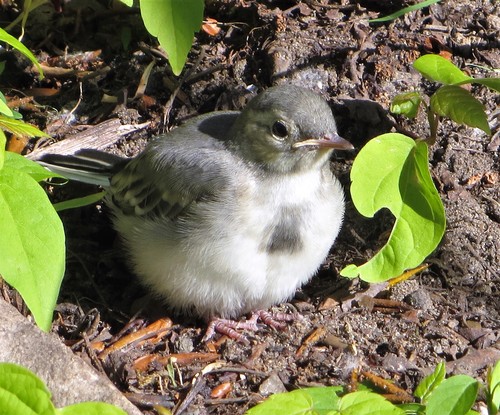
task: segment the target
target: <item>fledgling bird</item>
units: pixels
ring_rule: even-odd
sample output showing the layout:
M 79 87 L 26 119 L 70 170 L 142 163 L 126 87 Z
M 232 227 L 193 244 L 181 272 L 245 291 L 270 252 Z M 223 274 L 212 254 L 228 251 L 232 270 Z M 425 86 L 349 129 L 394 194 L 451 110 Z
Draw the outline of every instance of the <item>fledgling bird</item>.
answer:
M 343 190 L 329 168 L 329 157 L 333 149 L 351 149 L 352 145 L 338 135 L 334 118 L 327 102 L 311 91 L 297 86 L 286 85 L 271 88 L 254 97 L 242 111 L 213 112 L 194 118 L 182 126 L 157 137 L 136 158 L 125 160 L 95 152 L 82 151 L 70 159 L 46 157 L 45 162 L 61 165 L 58 172 L 92 183 L 104 184 L 109 180 L 106 201 L 113 215 L 114 226 L 124 242 L 132 268 L 141 281 L 173 308 L 193 312 L 208 319 L 221 318 L 236 318 L 246 313 L 268 308 L 293 296 L 296 290 L 313 276 L 327 255 L 339 232 L 344 214 Z M 83 166 L 75 176 L 75 165 Z

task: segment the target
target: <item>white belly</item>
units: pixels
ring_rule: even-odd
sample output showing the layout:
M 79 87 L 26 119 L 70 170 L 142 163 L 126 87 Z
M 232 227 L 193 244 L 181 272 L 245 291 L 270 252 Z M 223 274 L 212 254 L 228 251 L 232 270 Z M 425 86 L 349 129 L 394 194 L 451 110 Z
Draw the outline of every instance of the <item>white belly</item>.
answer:
M 297 176 L 288 176 L 282 179 L 279 186 L 269 187 L 266 182 L 260 183 L 250 182 L 246 183 L 244 196 L 233 198 L 233 203 L 198 204 L 196 213 L 201 220 L 196 223 L 189 224 L 190 218 L 186 219 L 190 233 L 178 234 L 178 224 L 145 222 L 130 216 L 118 216 L 115 221 L 116 228 L 123 235 L 128 235 L 126 242 L 130 252 L 135 271 L 144 283 L 151 287 L 152 291 L 165 299 L 167 304 L 176 308 L 193 309 L 198 315 L 207 316 L 236 317 L 245 312 L 268 307 L 291 297 L 298 287 L 310 279 L 324 260 L 340 229 L 344 208 L 342 193 L 339 183 L 334 178 L 327 189 L 319 190 L 319 170 Z M 295 206 L 301 207 L 294 233 L 300 237 L 300 245 L 294 250 L 281 249 L 270 250 L 268 245 L 271 240 L 277 212 L 284 207 L 295 213 Z M 293 216 L 286 219 L 287 223 L 294 222 Z

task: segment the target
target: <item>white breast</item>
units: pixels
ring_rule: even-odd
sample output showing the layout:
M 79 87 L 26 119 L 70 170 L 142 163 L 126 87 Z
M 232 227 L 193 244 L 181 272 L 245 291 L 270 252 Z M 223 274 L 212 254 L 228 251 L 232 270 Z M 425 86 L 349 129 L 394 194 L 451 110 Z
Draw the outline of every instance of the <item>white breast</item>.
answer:
M 277 186 L 275 181 L 272 186 L 264 178 L 260 183 L 254 178 L 238 185 L 238 193 L 231 191 L 223 195 L 225 202 L 199 203 L 194 218 L 188 217 L 183 219 L 191 232 L 179 235 L 177 225 L 171 222 L 157 223 L 129 216 L 118 216 L 115 220 L 116 229 L 125 237 L 135 271 L 144 283 L 149 286 L 170 305 L 177 308 L 194 309 L 198 315 L 208 316 L 236 317 L 243 313 L 256 309 L 267 308 L 292 296 L 297 288 L 312 277 L 326 256 L 338 233 L 342 220 L 344 208 L 342 189 L 336 179 L 328 172 L 328 186 L 320 188 L 320 171 L 284 176 Z M 293 253 L 285 252 L 268 253 L 264 248 L 269 238 L 276 212 L 285 207 L 292 207 L 298 205 L 304 208 L 298 225 L 302 248 Z M 231 203 L 227 203 L 227 198 L 232 198 Z
M 266 280 L 264 292 L 258 308 L 266 308 L 275 303 L 290 298 L 298 288 L 312 277 L 326 257 L 340 229 L 343 217 L 344 207 L 343 192 L 339 183 L 328 170 L 328 186 L 320 188 L 320 176 L 321 172 L 313 171 L 296 176 L 287 176 L 278 188 L 268 189 L 268 194 L 270 202 L 261 212 L 263 216 L 267 210 L 279 210 L 281 207 L 299 205 L 305 210 L 296 225 L 301 238 L 301 249 L 294 253 L 278 252 L 267 255 L 267 267 Z

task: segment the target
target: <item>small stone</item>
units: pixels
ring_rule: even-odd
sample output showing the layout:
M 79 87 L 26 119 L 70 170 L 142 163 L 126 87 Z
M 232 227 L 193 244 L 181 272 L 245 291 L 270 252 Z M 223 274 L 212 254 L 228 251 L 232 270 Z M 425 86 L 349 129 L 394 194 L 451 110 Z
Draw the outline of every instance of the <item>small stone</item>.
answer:
M 419 289 L 407 295 L 404 299 L 404 301 L 413 307 L 419 309 L 424 310 L 428 310 L 433 308 L 433 302 L 431 297 L 428 291 L 424 289 Z
M 263 396 L 268 396 L 273 394 L 285 392 L 287 391 L 283 383 L 279 377 L 276 373 L 272 373 L 267 379 L 263 381 L 259 388 L 259 393 Z

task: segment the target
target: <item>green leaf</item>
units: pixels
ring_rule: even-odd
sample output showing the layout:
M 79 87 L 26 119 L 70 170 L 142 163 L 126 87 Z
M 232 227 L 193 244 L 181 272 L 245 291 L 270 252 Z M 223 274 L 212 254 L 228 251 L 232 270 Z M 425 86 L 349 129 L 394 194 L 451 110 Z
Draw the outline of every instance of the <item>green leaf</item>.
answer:
M 438 55 L 431 55 L 423 55 L 413 63 L 413 67 L 429 80 L 447 85 L 456 84 L 460 82 L 468 82 L 474 79 L 466 75 L 450 61 Z
M 360 391 L 351 393 L 350 393 L 342 397 L 340 401 L 340 408 L 339 412 L 343 415 L 405 415 L 405 412 L 388 401 L 380 395 L 376 393 L 365 391 Z
M 121 2 L 129 7 L 132 7 L 133 5 L 134 0 L 120 0 Z
M 417 115 L 422 99 L 420 93 L 416 92 L 411 92 L 407 93 L 400 94 L 394 97 L 392 101 L 390 111 L 395 114 L 401 114 L 406 116 L 409 118 L 413 118 Z
M 337 409 L 340 399 L 338 395 L 344 391 L 344 388 L 340 386 L 335 386 L 331 387 L 313 387 L 302 389 L 305 393 L 311 397 L 313 403 L 314 411 L 319 415 L 326 415 L 332 410 Z
M 4 95 L 0 91 L 0 113 L 12 118 L 14 117 L 14 114 L 11 108 L 8 107 L 6 99 Z
M 40 79 L 44 78 L 43 77 L 43 72 L 42 68 L 38 62 L 36 58 L 29 49 L 24 46 L 20 41 L 5 31 L 4 29 L 0 28 L 0 40 L 5 42 L 17 50 L 29 59 L 37 68 L 40 74 Z
M 90 205 L 95 203 L 102 199 L 107 192 L 104 191 L 82 197 L 69 200 L 53 204 L 55 210 L 58 212 L 65 210 L 77 208 Z
M 404 410 L 406 415 L 425 415 L 425 405 L 420 404 L 416 403 L 408 403 L 404 404 L 398 404 L 397 407 L 403 410 Z
M 51 325 L 52 317 L 64 272 L 65 262 L 65 241 L 63 228 L 60 219 L 49 201 L 45 192 L 31 176 L 6 165 L 0 172 L 0 242 L 0 273 L 7 282 L 18 290 L 33 314 L 36 322 L 43 330 L 48 331 Z
M 6 151 L 5 149 L 6 143 L 6 138 L 5 134 L 1 129 L 0 132 L 0 171 L 3 167 L 5 159 L 5 155 Z
M 476 127 L 491 135 L 491 131 L 489 127 L 486 114 L 482 103 L 473 97 L 467 90 L 455 85 L 444 85 L 433 94 L 430 101 L 430 109 L 439 115 L 448 117 L 458 123 L 465 124 L 471 127 Z
M 35 181 L 39 182 L 47 179 L 56 177 L 63 178 L 63 177 L 46 169 L 37 163 L 24 157 L 23 156 L 13 152 L 7 151 L 6 154 L 5 165 L 24 173 L 32 177 Z
M 429 396 L 440 383 L 445 379 L 446 371 L 446 367 L 444 362 L 440 362 L 436 367 L 433 373 L 427 376 L 420 382 L 415 391 L 415 396 L 419 398 L 421 402 L 425 404 Z
M 10 118 L 18 119 L 22 119 L 22 115 L 18 112 L 8 107 L 6 98 L 5 98 L 4 94 L 0 92 L 0 113 L 5 115 Z
M 43 382 L 35 375 L 30 371 L 20 366 L 9 363 L 0 363 L 0 413 L 11 415 L 52 415 L 56 413 L 50 398 L 50 393 Z
M 0 363 L 0 414 L 4 415 L 53 415 L 57 414 L 64 415 L 126 415 L 126 412 L 121 409 L 107 403 L 95 402 L 80 403 L 59 409 L 55 409 L 50 399 L 51 395 L 43 382 L 33 373 L 27 369 L 21 366 L 9 363 Z
M 411 6 L 406 7 L 395 12 L 389 15 L 379 18 L 368 20 L 369 23 L 376 23 L 390 21 L 395 19 L 403 15 L 412 11 L 418 10 L 431 5 L 437 3 L 442 0 L 426 0 Z
M 56 410 L 56 415 L 128 415 L 125 411 L 113 405 L 101 402 L 85 402 L 72 405 L 62 408 Z
M 443 204 L 430 176 L 428 165 L 428 150 L 425 142 L 417 142 L 401 134 L 392 133 L 379 136 L 369 141 L 361 150 L 355 160 L 351 172 L 351 195 L 357 210 L 366 217 L 372 217 L 380 209 L 387 208 L 392 212 L 396 220 L 388 241 L 384 247 L 370 260 L 361 266 L 350 265 L 341 270 L 341 275 L 351 278 L 358 276 L 368 282 L 384 281 L 399 275 L 405 270 L 418 266 L 436 247 L 441 240 L 445 229 L 445 216 Z
M 247 411 L 245 415 L 266 415 L 270 414 L 277 415 L 328 415 L 329 412 L 337 409 L 340 398 L 336 395 L 344 390 L 342 387 L 336 386 L 334 387 L 320 387 L 300 389 L 295 391 L 277 394 L 271 396 L 265 401 Z
M 270 414 L 277 415 L 293 415 L 314 414 L 313 409 L 312 398 L 301 390 L 298 390 L 287 393 L 283 393 L 272 395 L 264 402 L 252 408 L 246 412 L 246 415 L 266 415 Z
M 427 404 L 427 415 L 464 415 L 468 413 L 475 401 L 479 385 L 477 381 L 470 377 L 465 375 L 456 375 L 445 380 L 439 385 L 436 388 L 429 397 Z
M 484 85 L 493 90 L 500 92 L 500 78 L 471 78 L 470 80 L 464 81 L 457 83 L 457 85 L 467 84 L 471 83 Z
M 24 135 L 30 137 L 49 137 L 49 135 L 43 132 L 37 128 L 23 121 L 14 119 L 1 115 L 0 116 L 0 128 L 7 130 L 14 134 L 20 135 Z
M 182 70 L 193 42 L 194 35 L 200 28 L 203 20 L 204 4 L 204 0 L 149 0 L 147 1 L 142 1 L 140 5 L 141 13 L 146 29 L 154 36 L 158 38 L 160 44 L 167 52 L 170 64 L 175 75 L 179 75 Z
M 500 409 L 500 360 L 496 362 L 494 369 L 488 369 L 487 380 L 487 400 L 489 412 L 491 414 L 496 414 Z

